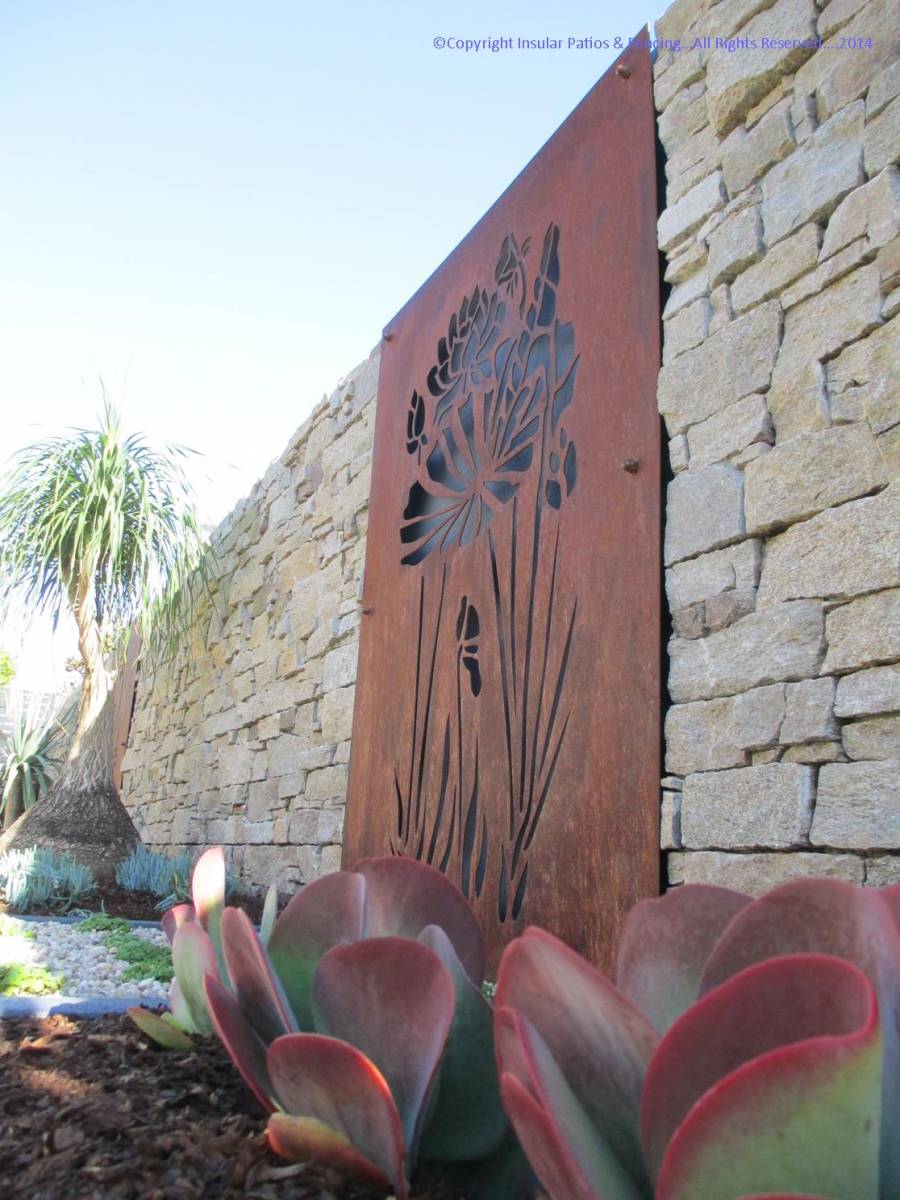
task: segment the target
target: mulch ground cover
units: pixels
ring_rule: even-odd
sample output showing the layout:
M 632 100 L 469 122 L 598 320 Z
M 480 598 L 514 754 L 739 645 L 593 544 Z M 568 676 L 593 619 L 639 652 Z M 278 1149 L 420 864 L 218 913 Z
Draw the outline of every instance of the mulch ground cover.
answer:
M 265 1116 L 253 1101 L 218 1042 L 213 1039 L 198 1041 L 194 1052 L 183 1056 L 153 1049 L 125 1016 L 81 1020 L 58 1016 L 40 1020 L 0 1021 L 0 1190 L 3 1196 L 47 1200 L 374 1200 L 374 1193 L 308 1164 L 288 1164 L 270 1153 L 264 1136 Z M 439 1186 L 434 1190 L 416 1193 L 416 1200 L 458 1200 Z
M 77 911 L 104 912 L 113 917 L 119 917 L 131 920 L 144 920 L 159 921 L 162 912 L 157 906 L 160 898 L 149 892 L 133 892 L 113 883 L 100 885 L 94 893 L 78 900 Z M 228 901 L 241 906 L 257 924 L 261 917 L 263 901 L 259 898 L 240 896 Z M 45 913 L 35 909 L 29 910 L 29 915 L 66 915 L 62 908 L 48 908 Z M 7 907 L 4 901 L 0 900 L 0 912 L 15 916 L 15 912 Z

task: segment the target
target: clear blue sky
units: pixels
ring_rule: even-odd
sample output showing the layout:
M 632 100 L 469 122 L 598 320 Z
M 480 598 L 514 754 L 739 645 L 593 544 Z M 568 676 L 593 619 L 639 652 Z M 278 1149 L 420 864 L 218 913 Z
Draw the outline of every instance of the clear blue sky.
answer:
M 435 50 L 433 38 L 626 38 L 660 15 L 662 1 L 625 6 L 568 0 L 524 11 L 522 4 L 322 3 L 216 0 L 64 0 L 0 0 L 0 394 L 3 416 L 0 456 L 60 426 L 93 424 L 101 375 L 132 427 L 193 446 L 207 455 L 206 476 L 196 479 L 206 517 L 218 520 L 278 453 L 316 401 L 373 348 L 384 324 L 472 226 L 618 54 L 618 50 Z

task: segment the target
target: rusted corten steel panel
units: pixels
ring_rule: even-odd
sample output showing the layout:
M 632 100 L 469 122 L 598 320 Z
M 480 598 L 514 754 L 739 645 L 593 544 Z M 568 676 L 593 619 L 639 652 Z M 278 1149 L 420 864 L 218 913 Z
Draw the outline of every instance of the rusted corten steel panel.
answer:
M 390 852 L 412 855 L 445 871 L 472 900 L 486 931 L 494 963 L 505 943 L 528 924 L 542 925 L 608 967 L 623 915 L 635 901 L 658 892 L 660 737 L 660 428 L 654 396 L 660 349 L 654 120 L 649 56 L 634 48 L 623 55 L 468 236 L 388 326 L 381 356 L 360 651 L 343 862 Z

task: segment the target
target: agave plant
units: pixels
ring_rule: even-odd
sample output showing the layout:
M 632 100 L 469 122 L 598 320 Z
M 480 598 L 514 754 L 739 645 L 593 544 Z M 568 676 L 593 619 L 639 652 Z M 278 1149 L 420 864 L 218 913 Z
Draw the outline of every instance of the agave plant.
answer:
M 800 880 L 780 886 L 756 901 L 729 890 L 693 884 L 637 906 L 627 920 L 620 943 L 615 985 L 553 936 L 533 928 L 506 948 L 495 1000 L 495 1039 L 503 1102 L 527 1155 L 552 1200 L 731 1200 L 769 1197 L 844 1200 L 897 1200 L 900 1185 L 900 886 L 877 891 L 833 880 Z
M 177 906 L 162 919 L 172 941 L 174 971 L 170 1013 L 160 1016 L 138 1009 L 131 1014 L 144 1031 L 171 1048 L 189 1045 L 189 1033 L 215 1030 L 248 1086 L 269 1115 L 268 1134 L 272 1147 L 286 1158 L 326 1161 L 405 1198 L 418 1161 L 465 1164 L 477 1186 L 482 1171 L 482 1195 L 498 1195 L 496 1179 L 521 1176 L 500 1101 L 494 1058 L 491 1007 L 482 992 L 484 949 L 480 928 L 463 894 L 435 869 L 405 858 L 370 859 L 305 886 L 275 919 L 274 893 L 270 892 L 259 933 L 242 910 L 224 906 L 224 860 L 219 849 L 200 858 L 192 881 L 194 904 Z M 522 1194 L 520 1183 L 502 1183 L 510 1197 Z
M 2 788 L 0 795 L 0 812 L 4 819 L 4 828 L 9 828 L 20 815 L 32 807 L 47 790 L 59 773 L 60 759 L 55 756 L 58 726 L 56 718 L 45 720 L 20 710 L 14 716 L 11 729 L 6 736 L 6 752 L 0 773 Z

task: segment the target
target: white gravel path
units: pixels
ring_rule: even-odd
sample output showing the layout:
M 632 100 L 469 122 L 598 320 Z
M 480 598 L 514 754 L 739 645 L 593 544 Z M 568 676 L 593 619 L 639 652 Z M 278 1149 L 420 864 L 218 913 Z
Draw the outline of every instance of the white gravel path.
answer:
M 4 922 L 4 931 L 0 932 L 0 965 L 11 963 L 39 965 L 64 976 L 61 994 L 70 997 L 86 998 L 103 997 L 139 997 L 145 1001 L 165 1002 L 169 986 L 154 979 L 122 981 L 122 975 L 129 968 L 104 943 L 104 932 L 76 932 L 76 925 L 52 922 L 22 921 L 10 915 Z M 130 932 L 161 947 L 168 943 L 161 929 L 133 927 Z M 34 933 L 34 938 L 22 936 L 25 932 Z

